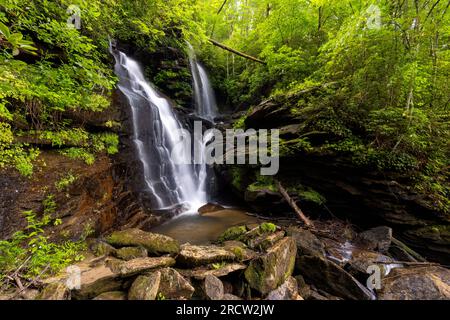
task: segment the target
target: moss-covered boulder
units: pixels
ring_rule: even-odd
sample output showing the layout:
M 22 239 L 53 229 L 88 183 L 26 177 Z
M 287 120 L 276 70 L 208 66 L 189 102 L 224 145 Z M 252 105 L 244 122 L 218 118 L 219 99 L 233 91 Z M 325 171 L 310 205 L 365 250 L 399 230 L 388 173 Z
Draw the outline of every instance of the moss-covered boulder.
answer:
M 88 243 L 89 248 L 92 253 L 96 256 L 105 256 L 112 255 L 114 254 L 116 250 L 114 247 L 107 243 L 103 241 L 96 239 L 90 239 Z
M 122 247 L 124 248 L 117 249 L 114 253 L 115 256 L 120 259 L 125 260 L 130 260 L 138 258 L 143 258 L 148 256 L 148 254 L 147 250 L 143 247 Z
M 158 294 L 161 280 L 161 273 L 157 271 L 148 276 L 140 276 L 136 278 L 131 287 L 128 293 L 128 300 L 155 300 Z
M 247 226 L 235 226 L 228 229 L 224 232 L 222 234 L 218 239 L 218 241 L 222 243 L 226 241 L 228 241 L 239 240 L 241 236 L 242 236 L 248 231 L 246 227 Z
M 106 292 L 101 294 L 93 299 L 94 300 L 98 300 L 115 301 L 115 300 L 119 301 L 123 300 L 127 300 L 127 295 L 125 292 L 121 291 L 113 291 L 109 292 Z
M 251 260 L 257 257 L 258 253 L 250 249 L 243 243 L 239 241 L 227 241 L 223 243 L 223 247 L 228 250 L 232 252 L 236 256 L 237 260 L 243 262 Z
M 180 246 L 178 241 L 167 236 L 143 231 L 142 230 L 133 228 L 121 231 L 113 232 L 110 236 L 105 239 L 110 244 L 116 247 L 140 246 L 145 248 L 150 255 L 177 254 L 180 250 Z
M 264 296 L 284 283 L 292 274 L 295 266 L 296 252 L 296 245 L 294 240 L 290 237 L 286 237 L 276 243 L 274 246 L 267 250 L 267 253 L 251 261 L 249 266 L 245 272 L 245 277 L 251 288 L 252 288 L 258 291 Z
M 257 237 L 253 239 L 248 240 L 248 246 L 253 249 L 262 250 L 266 250 L 285 236 L 285 232 L 283 231 L 277 231 L 272 233 L 268 232 L 264 233 L 260 236 Z
M 224 248 L 216 246 L 197 246 L 186 244 L 181 247 L 181 251 L 177 257 L 177 262 L 181 265 L 188 267 L 194 267 L 213 263 L 224 262 L 229 262 L 233 261 L 237 258 L 233 253 L 229 251 Z

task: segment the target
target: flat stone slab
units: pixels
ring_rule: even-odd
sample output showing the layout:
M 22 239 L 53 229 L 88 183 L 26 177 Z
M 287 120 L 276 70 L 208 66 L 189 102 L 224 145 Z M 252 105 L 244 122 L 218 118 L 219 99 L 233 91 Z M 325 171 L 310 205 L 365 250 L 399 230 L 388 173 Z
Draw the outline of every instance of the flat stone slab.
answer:
M 182 246 L 179 254 L 176 261 L 185 266 L 192 267 L 210 264 L 220 262 L 229 262 L 235 260 L 236 256 L 231 252 L 222 247 L 214 246 L 196 246 L 187 244 Z
M 217 269 L 199 268 L 191 270 L 182 270 L 183 275 L 199 280 L 204 280 L 208 276 L 223 277 L 240 270 L 244 270 L 248 267 L 244 264 L 236 263 L 231 263 Z
M 173 266 L 175 263 L 175 259 L 168 257 L 158 257 L 152 258 L 139 258 L 127 261 L 117 266 L 117 270 L 121 277 L 130 277 L 139 274 L 147 272 L 159 268 L 163 268 Z
M 111 245 L 117 247 L 128 247 L 130 246 L 143 247 L 152 255 L 175 254 L 179 253 L 180 247 L 178 241 L 167 236 L 143 231 L 139 229 L 129 229 L 121 231 L 114 232 L 105 240 Z

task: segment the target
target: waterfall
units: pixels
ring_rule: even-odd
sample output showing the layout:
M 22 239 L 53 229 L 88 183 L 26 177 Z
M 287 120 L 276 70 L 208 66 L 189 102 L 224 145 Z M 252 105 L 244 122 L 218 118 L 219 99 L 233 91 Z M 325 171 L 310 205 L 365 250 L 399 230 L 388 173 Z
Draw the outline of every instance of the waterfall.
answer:
M 217 105 L 214 92 L 211 85 L 206 71 L 202 65 L 198 61 L 195 54 L 193 47 L 188 43 L 191 73 L 192 73 L 194 90 L 196 110 L 196 115 L 200 118 L 207 120 L 213 123 L 218 114 Z
M 111 50 L 116 60 L 115 72 L 120 78 L 118 89 L 125 95 L 131 108 L 133 135 L 133 140 L 138 158 L 142 164 L 145 186 L 153 200 L 153 209 L 169 209 L 181 205 L 190 213 L 196 213 L 200 207 L 208 202 L 206 189 L 207 169 L 205 164 L 195 166 L 190 164 L 178 164 L 179 159 L 185 159 L 191 155 L 190 145 L 182 144 L 186 147 L 178 147 L 181 138 L 179 134 L 182 127 L 174 112 L 172 103 L 160 93 L 144 77 L 142 69 L 137 62 L 131 59 L 125 54 L 119 51 Z M 207 144 L 202 141 L 195 141 L 204 148 Z M 212 111 L 208 111 L 208 117 L 212 115 Z

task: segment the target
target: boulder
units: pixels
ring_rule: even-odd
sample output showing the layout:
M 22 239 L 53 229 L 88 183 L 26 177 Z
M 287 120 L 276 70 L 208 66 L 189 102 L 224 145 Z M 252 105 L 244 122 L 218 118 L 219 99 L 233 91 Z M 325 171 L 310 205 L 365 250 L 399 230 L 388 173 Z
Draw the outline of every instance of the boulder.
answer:
M 138 258 L 143 258 L 148 256 L 148 253 L 146 249 L 142 247 L 122 247 L 124 248 L 117 249 L 114 253 L 115 256 L 120 259 L 125 260 L 130 260 Z
M 155 300 L 158 294 L 161 280 L 161 273 L 157 271 L 148 276 L 140 276 L 136 278 L 128 292 L 128 300 Z
M 181 251 L 177 257 L 177 261 L 182 265 L 189 267 L 199 266 L 213 263 L 222 262 L 230 262 L 236 259 L 236 257 L 233 253 L 229 251 L 224 248 L 216 246 L 197 246 L 186 244 L 181 247 Z
M 80 289 L 76 289 L 72 290 L 72 296 L 76 299 L 82 300 L 87 299 L 91 299 L 103 293 L 107 292 L 120 290 L 122 286 L 122 282 L 117 273 L 113 272 L 111 269 L 104 265 L 100 265 L 100 266 L 87 270 L 81 273 L 80 284 Z
M 292 274 L 295 266 L 296 252 L 297 250 L 295 242 L 292 237 L 286 237 L 279 241 L 263 255 L 251 261 L 249 266 L 245 272 L 245 278 L 251 287 L 264 295 L 277 288 L 287 280 Z
M 180 273 L 175 270 L 171 268 L 160 269 L 161 276 L 161 280 L 160 284 L 159 291 L 166 299 L 180 300 L 181 299 L 190 299 L 194 293 L 195 290 L 191 283 L 184 278 Z
M 352 300 L 372 300 L 374 297 L 372 293 L 360 283 L 351 275 L 335 263 L 319 256 L 314 256 L 302 255 L 297 260 L 296 266 L 297 270 L 309 283 L 313 283 L 316 287 L 339 297 Z
M 147 250 L 150 255 L 175 254 L 179 253 L 180 247 L 178 241 L 175 240 L 167 236 L 153 233 L 145 232 L 139 229 L 128 229 L 121 231 L 114 232 L 105 240 L 110 244 L 117 247 L 135 246 L 139 246 L 143 247 Z
M 249 239 L 247 243 L 250 248 L 264 251 L 271 247 L 274 244 L 280 240 L 285 236 L 285 232 L 283 231 L 278 231 L 276 232 L 267 234 L 267 233 L 252 239 Z
M 323 257 L 325 256 L 325 252 L 324 245 L 315 235 L 308 230 L 301 228 L 296 227 L 292 227 L 287 230 L 288 235 L 292 237 L 296 241 L 297 251 L 299 256 L 303 255 L 307 255 Z
M 103 241 L 96 239 L 90 239 L 88 243 L 89 250 L 96 256 L 108 256 L 114 254 L 115 250 L 116 250 L 114 247 L 107 243 Z
M 383 253 L 386 253 L 391 245 L 392 239 L 392 229 L 388 227 L 383 226 L 368 230 L 359 234 L 356 240 L 356 244 L 361 247 L 368 250 L 376 250 Z
M 204 291 L 206 296 L 211 300 L 222 300 L 224 295 L 224 286 L 221 280 L 218 278 L 212 275 L 207 275 L 205 279 L 204 286 Z
M 300 295 L 299 297 L 298 291 L 297 282 L 295 278 L 291 277 L 289 277 L 283 284 L 276 289 L 274 290 L 269 293 L 266 299 L 269 300 L 303 300 L 303 299 Z
M 259 255 L 255 251 L 248 249 L 246 245 L 243 243 L 239 241 L 227 241 L 223 243 L 223 247 L 233 253 L 239 261 L 243 262 L 251 260 L 257 257 Z
M 35 299 L 38 300 L 70 300 L 71 295 L 69 290 L 65 283 L 60 282 L 56 282 L 48 285 L 37 295 Z
M 170 257 L 149 257 L 145 258 L 139 258 L 131 260 L 124 262 L 118 266 L 118 271 L 121 277 L 130 277 L 138 274 L 147 272 L 159 268 L 163 268 L 172 266 L 175 264 L 175 260 Z
M 113 291 L 109 292 L 106 292 L 101 294 L 93 299 L 94 300 L 105 300 L 109 301 L 120 300 L 127 300 L 127 295 L 125 292 L 119 291 Z
M 238 240 L 248 231 L 246 227 L 247 226 L 235 226 L 230 228 L 229 228 L 224 232 L 222 234 L 218 239 L 219 242 L 231 241 Z
M 440 267 L 414 267 L 416 268 L 394 269 L 388 277 L 382 279 L 381 290 L 377 291 L 378 295 L 378 299 L 383 300 L 450 300 L 450 270 Z
M 201 215 L 214 212 L 221 211 L 225 209 L 225 208 L 217 204 L 209 203 L 203 206 L 199 209 L 198 208 L 198 213 Z

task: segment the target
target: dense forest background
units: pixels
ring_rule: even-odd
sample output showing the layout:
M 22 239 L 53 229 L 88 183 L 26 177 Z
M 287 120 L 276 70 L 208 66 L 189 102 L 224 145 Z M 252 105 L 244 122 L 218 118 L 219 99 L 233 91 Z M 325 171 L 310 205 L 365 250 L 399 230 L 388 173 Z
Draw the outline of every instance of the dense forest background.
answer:
M 167 47 L 181 51 L 187 56 L 187 42 L 191 43 L 210 72 L 223 114 L 241 112 L 234 126 L 244 128 L 249 125 L 248 116 L 256 105 L 268 98 L 277 100 L 289 97 L 288 114 L 294 122 L 302 124 L 296 129 L 296 139 L 282 140 L 282 152 L 286 154 L 299 153 L 307 155 L 327 154 L 332 157 L 343 156 L 354 166 L 390 176 L 401 176 L 407 188 L 427 197 L 429 205 L 441 216 L 448 217 L 450 206 L 449 166 L 450 150 L 450 1 L 438 0 L 335 1 L 327 0 L 116 0 L 60 0 L 56 1 L 0 0 L 0 169 L 16 168 L 24 177 L 31 177 L 39 163 L 40 150 L 53 148 L 63 155 L 92 165 L 101 154 L 117 154 L 119 150 L 118 124 L 112 117 L 93 127 L 86 124 L 85 119 L 109 109 L 117 79 L 113 71 L 113 59 L 109 52 L 110 39 L 116 40 L 149 55 Z M 189 70 L 170 68 L 146 71 L 149 79 L 180 104 L 191 88 Z M 81 29 L 67 28 L 67 21 L 74 12 L 69 10 L 73 4 L 81 9 Z M 212 44 L 211 39 L 261 60 L 257 62 L 237 56 Z M 306 98 L 298 94 L 312 91 Z

